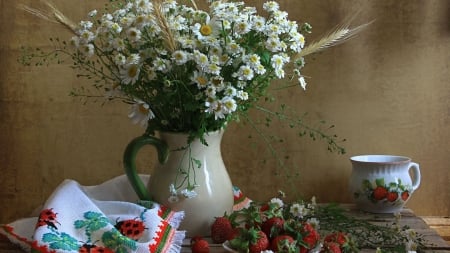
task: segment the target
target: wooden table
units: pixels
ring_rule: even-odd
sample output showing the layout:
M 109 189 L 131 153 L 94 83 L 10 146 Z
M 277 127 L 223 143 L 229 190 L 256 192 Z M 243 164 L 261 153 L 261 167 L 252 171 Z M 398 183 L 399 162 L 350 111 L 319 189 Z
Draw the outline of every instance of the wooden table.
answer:
M 401 225 L 407 225 L 423 236 L 431 245 L 426 248 L 424 252 L 450 253 L 450 244 L 445 241 L 435 230 L 429 227 L 423 219 L 417 216 L 409 209 L 406 209 L 402 211 Z M 391 224 L 394 218 L 393 215 L 387 214 L 370 214 L 355 210 L 353 205 L 342 205 L 350 215 L 363 219 L 366 219 L 373 223 L 382 225 Z M 0 236 L 0 253 L 18 253 L 23 252 L 16 246 L 12 244 L 4 237 Z M 211 244 L 211 253 L 225 253 L 228 252 L 224 250 L 221 245 L 217 245 Z M 190 252 L 188 244 L 188 240 L 186 240 L 182 252 Z M 374 249 L 364 249 L 360 252 L 374 252 Z

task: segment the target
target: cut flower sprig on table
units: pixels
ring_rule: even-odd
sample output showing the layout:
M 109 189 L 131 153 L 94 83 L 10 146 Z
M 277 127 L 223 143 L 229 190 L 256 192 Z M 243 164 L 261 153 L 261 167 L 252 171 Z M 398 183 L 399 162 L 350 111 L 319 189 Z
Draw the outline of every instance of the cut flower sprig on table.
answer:
M 22 58 L 23 64 L 30 64 L 35 60 L 37 65 L 49 64 L 54 60 L 59 63 L 69 59 L 73 62 L 73 68 L 79 72 L 78 76 L 87 78 L 93 82 L 93 88 L 102 94 L 92 93 L 92 89 L 85 87 L 76 88 L 71 95 L 97 99 L 101 96 L 107 100 L 121 100 L 131 105 L 130 120 L 147 128 L 147 133 L 152 134 L 156 131 L 180 132 L 190 134 L 189 141 L 199 137 L 202 141 L 205 134 L 225 128 L 229 122 L 248 118 L 248 110 L 254 108 L 273 117 L 286 121 L 292 127 L 300 128 L 302 134 L 325 139 L 330 150 L 343 153 L 344 149 L 339 145 L 335 135 L 328 135 L 320 130 L 305 125 L 301 119 L 290 118 L 282 113 L 269 110 L 258 103 L 271 99 L 269 88 L 274 80 L 281 79 L 295 80 L 301 88 L 306 89 L 306 82 L 301 70 L 305 63 L 304 56 L 343 42 L 364 28 L 367 24 L 351 29 L 346 25 L 341 26 L 315 43 L 305 46 L 304 34 L 310 32 L 311 26 L 307 23 L 300 25 L 288 18 L 288 12 L 282 11 L 276 1 L 265 2 L 262 7 L 263 13 L 259 15 L 256 8 L 237 1 L 208 0 L 208 10 L 198 9 L 196 1 L 156 0 L 135 0 L 119 1 L 111 0 L 103 14 L 95 10 L 88 13 L 87 20 L 75 23 L 49 2 L 44 1 L 48 10 L 39 10 L 22 5 L 23 9 L 39 17 L 62 24 L 74 34 L 69 42 L 53 39 L 55 49 L 47 53 L 39 49 L 30 52 L 26 50 Z M 196 186 L 195 179 L 186 178 L 188 185 L 187 189 L 174 189 L 178 191 L 191 192 Z M 191 168 L 182 168 L 182 174 L 189 178 Z

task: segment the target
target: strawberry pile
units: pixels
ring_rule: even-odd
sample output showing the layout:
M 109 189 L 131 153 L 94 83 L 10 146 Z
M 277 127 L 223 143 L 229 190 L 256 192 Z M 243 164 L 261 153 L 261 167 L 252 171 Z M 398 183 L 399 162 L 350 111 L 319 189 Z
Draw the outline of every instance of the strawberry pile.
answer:
M 211 228 L 211 237 L 213 242 L 220 244 L 226 242 L 227 246 L 238 252 L 259 253 L 263 251 L 270 251 L 278 253 L 290 253 L 325 252 L 339 253 L 344 252 L 356 252 L 355 248 L 349 237 L 343 233 L 338 232 L 327 235 L 322 241 L 318 231 L 318 222 L 313 218 L 315 203 L 310 204 L 306 204 L 302 202 L 298 203 L 284 204 L 280 198 L 274 198 L 266 204 L 258 204 L 253 202 L 246 208 L 221 217 L 217 217 Z

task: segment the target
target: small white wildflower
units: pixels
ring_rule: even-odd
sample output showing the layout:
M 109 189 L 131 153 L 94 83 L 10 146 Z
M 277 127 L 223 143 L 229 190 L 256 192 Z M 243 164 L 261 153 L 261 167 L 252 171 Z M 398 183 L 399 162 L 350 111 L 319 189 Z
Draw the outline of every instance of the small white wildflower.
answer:
M 141 31 L 136 28 L 132 27 L 133 28 L 129 28 L 126 33 L 128 38 L 131 42 L 138 42 L 141 38 Z
M 302 90 L 306 90 L 307 83 L 306 82 L 305 78 L 302 76 L 301 75 L 298 79 L 300 86 L 304 89 Z
M 117 53 L 119 54 L 115 55 L 114 60 L 115 64 L 119 66 L 121 66 L 125 64 L 126 62 L 126 58 L 123 54 Z
M 111 29 L 114 33 L 118 34 L 121 33 L 122 29 L 122 27 L 117 23 L 112 23 L 111 25 Z
M 80 47 L 79 48 L 83 55 L 87 57 L 90 57 L 94 55 L 95 49 L 93 45 L 91 44 L 86 44 Z
M 237 90 L 236 97 L 244 101 L 248 100 L 249 97 L 247 92 L 240 90 L 238 92 Z
M 80 44 L 79 41 L 79 37 L 75 36 L 73 36 L 70 41 L 70 45 L 74 47 L 74 48 L 78 48 Z
M 127 64 L 137 64 L 139 63 L 141 58 L 139 54 L 130 54 L 127 58 Z
M 269 203 L 273 204 L 277 207 L 280 208 L 284 206 L 284 205 L 283 201 L 279 198 L 272 198 Z
M 279 10 L 279 4 L 275 1 L 268 1 L 263 4 L 263 9 L 269 12 L 273 12 Z
M 93 9 L 95 10 L 90 11 L 88 14 L 89 17 L 95 17 L 97 14 L 98 13 L 97 10 Z
M 189 199 L 194 198 L 199 195 L 198 194 L 198 193 L 193 190 L 183 189 L 181 192 L 181 193 L 184 197 Z
M 242 35 L 248 33 L 251 29 L 251 27 L 247 21 L 240 21 L 242 22 L 237 22 L 234 27 L 236 33 Z
M 187 54 L 186 52 L 181 50 L 176 50 L 178 51 L 174 51 L 172 55 L 172 59 L 174 60 L 177 65 L 181 65 L 186 63 L 189 59 Z
M 93 25 L 94 24 L 90 21 L 80 21 L 80 22 L 79 26 L 84 29 L 87 30 L 91 29 Z
M 221 101 L 221 103 L 223 107 L 223 109 L 226 114 L 230 114 L 237 110 L 237 104 L 236 102 L 232 97 L 226 96 Z
M 225 89 L 225 92 L 224 93 L 226 96 L 233 97 L 237 95 L 236 87 L 235 89 L 234 87 L 230 85 L 231 86 L 227 86 Z
M 174 184 L 173 183 L 169 185 L 169 191 L 171 195 L 177 195 L 177 192 Z
M 120 69 L 121 79 L 124 84 L 135 84 L 139 77 L 140 69 L 138 65 L 136 64 L 127 64 Z
M 206 88 L 209 83 L 209 81 L 207 77 L 202 73 L 197 71 L 196 70 L 191 78 L 191 81 L 195 83 L 199 89 L 202 89 Z
M 290 210 L 289 210 L 292 215 L 299 218 L 303 218 L 308 212 L 304 205 L 297 203 L 291 205 Z
M 311 218 L 307 220 L 308 223 L 312 225 L 315 230 L 319 230 L 320 228 L 320 221 L 316 218 Z
M 88 30 L 82 30 L 80 33 L 79 37 L 80 41 L 80 42 L 84 43 L 88 43 L 94 40 L 95 38 L 95 37 L 94 33 Z
M 240 80 L 252 80 L 254 76 L 254 71 L 247 65 L 242 65 L 237 72 L 233 74 L 233 77 L 236 77 Z

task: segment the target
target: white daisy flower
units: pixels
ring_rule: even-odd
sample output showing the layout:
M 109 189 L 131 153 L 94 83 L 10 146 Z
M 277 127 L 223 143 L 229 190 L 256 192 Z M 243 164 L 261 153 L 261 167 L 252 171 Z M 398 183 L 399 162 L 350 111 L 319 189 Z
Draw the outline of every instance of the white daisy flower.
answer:
M 236 97 L 244 101 L 248 100 L 249 97 L 247 92 L 240 90 L 238 92 L 237 90 Z
M 142 101 L 136 101 L 131 107 L 131 111 L 128 116 L 134 125 L 135 124 L 139 124 L 143 127 L 145 127 L 148 125 L 148 121 L 153 118 L 155 118 L 155 117 L 154 113 L 150 109 L 148 104 Z
M 253 16 L 251 22 L 252 22 L 252 26 L 256 31 L 263 32 L 266 28 L 266 21 L 264 17 L 258 16 Z
M 141 31 L 136 28 L 132 27 L 133 28 L 129 28 L 126 33 L 128 38 L 131 42 L 136 42 L 140 41 L 141 37 Z
M 237 110 L 237 105 L 236 101 L 231 97 L 227 96 L 223 98 L 222 99 L 220 103 L 225 114 L 230 114 Z
M 205 71 L 208 73 L 215 75 L 220 75 L 221 68 L 216 64 L 214 63 L 209 63 Z
M 230 85 L 226 87 L 224 93 L 227 96 L 232 97 L 236 96 L 237 92 L 236 88 L 234 88 L 234 87 Z
M 88 43 L 94 40 L 95 38 L 95 37 L 94 33 L 88 30 L 81 30 L 79 36 L 80 42 L 84 43 Z
M 216 89 L 214 86 L 208 86 L 205 90 L 205 94 L 207 97 L 214 98 L 216 95 L 217 90 Z
M 127 63 L 130 64 L 138 64 L 140 62 L 141 58 L 139 54 L 130 54 L 127 58 Z
M 124 84 L 133 84 L 138 80 L 139 76 L 140 69 L 138 65 L 136 64 L 125 64 L 120 70 L 121 79 Z
M 119 53 L 115 55 L 114 59 L 114 63 L 119 66 L 121 66 L 125 64 L 126 62 L 126 58 L 123 54 Z
M 118 23 L 114 22 L 113 24 L 112 22 L 110 27 L 111 31 L 112 31 L 117 34 L 120 34 L 122 30 L 122 28 Z
M 209 83 L 209 81 L 207 77 L 201 72 L 195 71 L 191 79 L 191 81 L 195 83 L 199 89 L 202 89 L 206 88 Z
M 202 68 L 206 68 L 208 66 L 209 62 L 207 55 L 204 54 L 197 50 L 195 50 L 194 53 L 194 59 L 197 65 L 198 65 Z
M 174 51 L 172 55 L 172 59 L 174 60 L 177 65 L 181 65 L 186 63 L 189 60 L 188 55 L 185 51 L 179 50 L 175 51 Z
M 125 49 L 125 43 L 123 39 L 119 37 L 115 38 L 112 42 L 112 45 L 115 50 L 120 51 L 124 51 Z
M 236 23 L 234 27 L 235 32 L 238 34 L 242 35 L 247 33 L 251 30 L 251 26 L 246 20 L 242 20 L 244 21 L 238 22 Z
M 263 4 L 263 9 L 269 12 L 273 12 L 279 10 L 279 4 L 275 1 L 268 1 Z
M 238 72 L 233 74 L 233 77 L 237 77 L 240 80 L 252 80 L 254 76 L 254 71 L 247 65 L 243 65 L 239 68 Z

